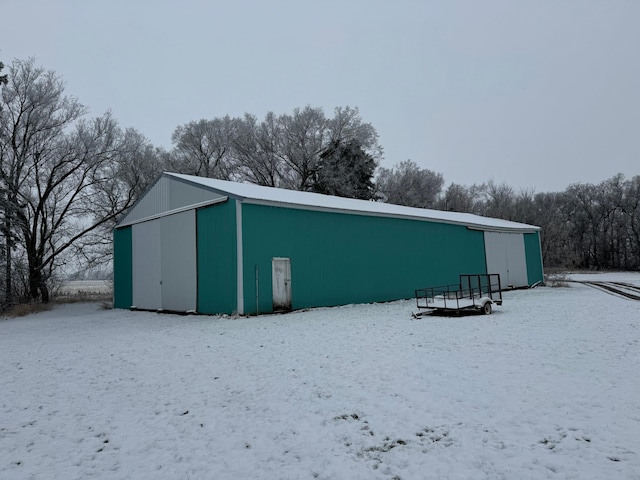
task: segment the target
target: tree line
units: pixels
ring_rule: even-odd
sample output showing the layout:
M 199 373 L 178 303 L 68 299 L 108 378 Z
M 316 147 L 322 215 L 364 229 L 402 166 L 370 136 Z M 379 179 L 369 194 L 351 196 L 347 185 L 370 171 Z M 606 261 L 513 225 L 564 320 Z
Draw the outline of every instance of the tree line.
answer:
M 541 247 L 545 268 L 592 270 L 640 270 L 640 175 L 627 179 L 620 173 L 597 184 L 581 183 L 572 184 L 561 192 L 535 192 L 531 190 L 516 191 L 506 184 L 497 184 L 491 181 L 483 184 L 468 187 L 452 184 L 443 192 L 435 204 L 436 208 L 461 211 L 541 226 Z
M 112 228 L 162 171 L 166 171 L 410 206 L 472 213 L 542 226 L 542 251 L 546 267 L 600 269 L 640 269 L 640 176 L 627 180 L 620 174 L 597 185 L 575 184 L 558 193 L 517 192 L 506 184 L 487 183 L 465 186 L 452 183 L 445 189 L 444 177 L 407 159 L 391 168 L 378 167 L 384 153 L 375 128 L 361 118 L 357 107 L 337 107 L 329 117 L 322 109 L 308 106 L 280 115 L 268 112 L 262 120 L 251 114 L 196 120 L 175 128 L 170 150 L 156 147 L 135 128 L 121 128 L 110 112 L 87 119 L 88 109 L 74 97 L 66 94 L 63 79 L 53 71 L 44 69 L 31 60 L 14 60 L 5 73 L 0 62 L 0 257 L 0 303 L 3 308 L 20 301 L 49 301 L 56 278 L 70 269 L 102 268 L 111 261 Z

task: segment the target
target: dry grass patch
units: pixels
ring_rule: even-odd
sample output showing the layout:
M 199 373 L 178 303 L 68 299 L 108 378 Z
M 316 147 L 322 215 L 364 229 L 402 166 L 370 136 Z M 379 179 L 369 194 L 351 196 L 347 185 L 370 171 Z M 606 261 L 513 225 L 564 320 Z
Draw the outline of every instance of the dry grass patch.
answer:
M 45 311 L 50 311 L 53 307 L 52 303 L 37 303 L 32 303 L 19 304 L 9 307 L 4 313 L 5 316 L 14 318 L 21 317 L 40 312 Z
M 545 281 L 545 285 L 552 287 L 569 287 L 569 281 L 568 276 L 566 272 L 559 272 L 555 273 L 546 275 Z
M 54 302 L 60 304 L 71 303 L 103 302 L 112 302 L 112 294 L 109 292 L 81 291 L 68 294 L 58 294 L 55 298 Z

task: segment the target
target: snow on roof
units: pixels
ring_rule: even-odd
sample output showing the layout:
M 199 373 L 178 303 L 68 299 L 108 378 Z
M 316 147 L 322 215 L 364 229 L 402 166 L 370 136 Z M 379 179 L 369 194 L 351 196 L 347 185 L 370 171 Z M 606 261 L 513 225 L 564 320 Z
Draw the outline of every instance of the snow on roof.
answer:
M 471 214 L 409 207 L 379 202 L 346 198 L 315 193 L 291 190 L 201 177 L 181 174 L 165 172 L 165 176 L 172 177 L 188 183 L 199 185 L 214 191 L 240 200 L 247 203 L 262 203 L 272 205 L 302 208 L 307 207 L 314 210 L 338 211 L 379 216 L 421 219 L 445 223 L 459 224 L 482 230 L 517 231 L 538 231 L 540 227 L 521 223 Z

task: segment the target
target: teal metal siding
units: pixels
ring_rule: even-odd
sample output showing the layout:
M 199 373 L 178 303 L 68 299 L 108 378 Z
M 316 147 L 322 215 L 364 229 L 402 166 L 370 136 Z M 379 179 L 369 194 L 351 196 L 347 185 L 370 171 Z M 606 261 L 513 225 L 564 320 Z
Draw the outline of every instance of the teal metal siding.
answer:
M 197 210 L 197 240 L 197 312 L 206 314 L 233 313 L 237 308 L 236 232 L 235 211 L 235 202 L 226 202 Z
M 132 305 L 132 234 L 131 226 L 114 230 L 114 308 L 130 308 Z
M 273 257 L 291 258 L 291 282 L 294 309 L 312 307 L 394 300 L 413 297 L 415 289 L 433 285 L 458 283 L 458 275 L 462 273 L 486 273 L 483 232 L 470 230 L 463 226 L 414 220 L 313 211 L 249 204 L 243 204 L 243 244 L 245 313 L 256 313 L 256 266 L 258 270 L 258 302 L 260 313 L 272 311 L 272 298 L 271 261 Z
M 541 254 L 540 237 L 539 231 L 534 233 L 524 233 L 525 252 L 527 267 L 528 284 L 531 285 L 544 280 L 543 267 L 543 262 Z

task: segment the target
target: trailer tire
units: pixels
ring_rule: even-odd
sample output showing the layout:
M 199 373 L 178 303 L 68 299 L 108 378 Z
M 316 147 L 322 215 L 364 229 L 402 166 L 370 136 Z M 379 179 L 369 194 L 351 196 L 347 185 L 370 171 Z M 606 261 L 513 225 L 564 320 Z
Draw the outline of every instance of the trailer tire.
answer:
M 488 315 L 492 313 L 492 307 L 491 302 L 488 301 L 484 303 L 482 310 L 483 314 Z

